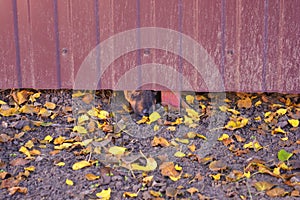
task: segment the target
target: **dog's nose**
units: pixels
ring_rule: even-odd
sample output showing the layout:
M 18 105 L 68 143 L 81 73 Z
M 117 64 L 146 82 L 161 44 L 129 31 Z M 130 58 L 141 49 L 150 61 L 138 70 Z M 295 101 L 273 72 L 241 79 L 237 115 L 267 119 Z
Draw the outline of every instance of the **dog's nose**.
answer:
M 147 109 L 145 109 L 142 111 L 143 115 L 148 117 L 149 115 L 149 110 Z

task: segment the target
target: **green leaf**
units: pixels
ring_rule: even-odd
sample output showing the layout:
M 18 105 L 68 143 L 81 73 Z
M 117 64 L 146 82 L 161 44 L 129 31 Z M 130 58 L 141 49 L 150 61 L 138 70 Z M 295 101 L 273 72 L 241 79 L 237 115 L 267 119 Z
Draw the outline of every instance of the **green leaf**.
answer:
M 278 159 L 281 161 L 287 161 L 293 154 L 288 152 L 283 149 L 281 149 L 278 153 Z

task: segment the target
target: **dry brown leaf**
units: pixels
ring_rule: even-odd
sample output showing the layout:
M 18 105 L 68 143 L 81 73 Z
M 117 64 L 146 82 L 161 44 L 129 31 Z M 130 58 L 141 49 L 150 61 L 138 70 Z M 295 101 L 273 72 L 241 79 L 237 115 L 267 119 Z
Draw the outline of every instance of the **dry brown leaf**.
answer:
M 293 190 L 290 195 L 293 197 L 300 197 L 300 191 L 298 190 Z
M 150 190 L 149 193 L 154 197 L 160 197 L 162 194 L 159 192 L 152 190 Z
M 94 121 L 90 121 L 87 126 L 89 132 L 91 133 L 95 131 L 96 129 L 96 123 Z
M 172 198 L 176 198 L 178 192 L 176 188 L 171 187 L 167 187 L 166 190 L 166 194 L 167 196 Z
M 232 138 L 226 138 L 228 139 L 223 139 L 222 141 L 225 146 L 227 146 L 235 142 L 234 141 Z
M 151 144 L 152 146 L 156 146 L 160 145 L 164 147 L 170 146 L 169 142 L 164 138 L 162 137 L 157 137 L 155 136 L 152 141 Z
M 272 188 L 276 185 L 269 182 L 263 181 L 258 182 L 254 183 L 254 187 L 259 191 L 264 191 L 272 189 Z
M 41 152 L 40 151 L 36 149 L 33 149 L 29 151 L 30 155 L 32 156 L 36 156 L 41 154 Z
M 214 161 L 209 164 L 209 169 L 212 171 L 216 171 L 225 170 L 227 167 L 225 163 L 221 160 L 217 160 L 219 161 Z
M 226 176 L 226 180 L 231 182 L 235 182 L 239 180 L 244 177 L 244 172 L 236 170 L 232 170 L 229 174 L 229 175 Z
M 193 152 L 197 149 L 196 148 L 195 144 L 193 144 L 187 147 L 189 148 L 191 152 Z
M 237 104 L 238 108 L 250 108 L 252 106 L 252 102 L 250 98 L 248 97 L 244 98 L 246 99 L 241 99 L 237 101 Z
M 113 132 L 113 126 L 111 125 L 105 125 L 102 130 L 105 132 Z
M 27 90 L 23 90 L 21 91 L 12 93 L 12 96 L 15 102 L 19 105 L 20 105 L 27 101 L 29 96 L 32 94 L 33 94 L 33 92 L 25 91 Z
M 22 158 L 17 158 L 15 159 L 11 161 L 10 160 L 10 165 L 13 166 L 20 166 L 28 164 L 30 161 L 31 160 L 27 160 Z
M 4 179 L 9 177 L 7 176 L 12 176 L 7 172 L 3 171 L 4 172 L 0 172 L 0 179 Z
M 192 187 L 188 189 L 187 188 L 187 192 L 188 192 L 192 195 L 195 193 L 199 192 L 197 188 L 193 187 Z
M 17 108 L 13 108 L 3 109 L 0 108 L 0 114 L 5 117 L 7 117 L 15 115 L 19 113 Z
M 234 134 L 235 137 L 238 142 L 245 142 L 245 138 L 242 137 L 236 134 Z
M 86 93 L 82 99 L 83 102 L 87 104 L 89 104 L 94 100 L 94 96 L 92 94 L 88 93 L 87 95 Z
M 9 188 L 17 186 L 19 184 L 20 180 L 13 178 L 15 177 L 10 177 L 10 178 L 2 180 L 1 182 L 0 189 L 5 188 Z
M 97 176 L 93 174 L 89 173 L 85 175 L 86 179 L 90 181 L 99 179 L 100 177 L 101 176 Z
M 24 194 L 26 194 L 28 190 L 27 189 L 26 187 L 10 187 L 12 188 L 8 188 L 9 194 L 10 195 L 12 195 L 16 193 L 17 192 Z
M 153 176 L 147 176 L 143 178 L 143 182 L 144 184 L 148 184 L 148 183 L 152 182 L 153 178 Z
M 275 188 L 270 190 L 265 193 L 270 197 L 281 197 L 285 195 L 286 193 L 287 192 L 283 189 L 278 187 Z
M 1 143 L 7 142 L 13 139 L 9 136 L 5 134 L 0 134 L 0 143 L 3 142 Z
M 194 178 L 194 180 L 199 181 L 203 180 L 204 177 L 199 173 L 197 173 Z
M 161 173 L 163 176 L 167 176 L 171 177 L 169 176 L 175 177 L 179 177 L 180 175 L 178 171 L 176 171 L 175 166 L 173 162 L 166 162 L 162 163 L 159 167 L 160 171 L 161 169 Z
M 262 99 L 263 102 L 268 103 L 269 101 L 268 97 L 266 95 L 262 95 L 261 99 Z
M 54 150 L 48 153 L 51 155 L 52 155 L 52 156 L 57 154 L 60 153 L 60 150 Z
M 56 104 L 51 102 L 47 102 L 43 105 L 48 109 L 53 110 L 56 108 Z

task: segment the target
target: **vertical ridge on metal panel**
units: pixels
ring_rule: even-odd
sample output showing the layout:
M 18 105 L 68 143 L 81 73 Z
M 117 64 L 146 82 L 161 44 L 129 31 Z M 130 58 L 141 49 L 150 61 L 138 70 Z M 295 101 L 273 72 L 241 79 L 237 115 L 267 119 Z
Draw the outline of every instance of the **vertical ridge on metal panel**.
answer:
M 60 45 L 59 39 L 60 39 L 59 35 L 58 24 L 58 9 L 57 0 L 53 0 L 54 16 L 54 33 L 55 37 L 56 59 L 56 70 L 57 88 L 60 89 L 61 89 L 62 84 L 61 81 L 61 70 L 60 53 Z
M 22 76 L 20 62 L 20 52 L 19 35 L 19 26 L 17 14 L 17 4 L 16 0 L 12 0 L 13 8 L 14 27 L 14 39 L 16 54 L 16 71 L 18 83 L 18 87 L 21 88 L 22 88 Z

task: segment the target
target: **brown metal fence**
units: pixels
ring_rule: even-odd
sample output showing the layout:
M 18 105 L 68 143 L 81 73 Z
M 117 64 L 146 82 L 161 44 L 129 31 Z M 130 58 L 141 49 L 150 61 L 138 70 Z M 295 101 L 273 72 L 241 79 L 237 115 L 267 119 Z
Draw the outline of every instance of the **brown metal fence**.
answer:
M 294 0 L 108 0 L 0 0 L 0 88 L 73 88 L 77 81 L 82 81 L 79 77 L 85 79 L 77 88 L 88 88 L 93 89 L 106 88 L 129 89 L 133 87 L 144 85 L 146 89 L 170 89 L 204 91 L 222 91 L 222 87 L 211 88 L 214 81 L 223 86 L 225 91 L 241 91 L 258 92 L 256 91 L 300 93 L 300 1 Z M 135 66 L 142 66 L 135 71 Z M 137 83 L 130 86 L 130 82 Z M 110 46 L 105 46 L 107 41 Z

